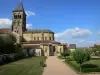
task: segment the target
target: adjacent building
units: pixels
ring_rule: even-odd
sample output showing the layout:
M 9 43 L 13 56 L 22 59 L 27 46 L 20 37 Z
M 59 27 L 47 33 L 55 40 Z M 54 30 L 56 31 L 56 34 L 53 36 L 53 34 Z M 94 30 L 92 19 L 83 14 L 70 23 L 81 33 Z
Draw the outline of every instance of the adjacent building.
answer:
M 76 48 L 76 44 L 69 44 L 69 50 L 74 51 Z

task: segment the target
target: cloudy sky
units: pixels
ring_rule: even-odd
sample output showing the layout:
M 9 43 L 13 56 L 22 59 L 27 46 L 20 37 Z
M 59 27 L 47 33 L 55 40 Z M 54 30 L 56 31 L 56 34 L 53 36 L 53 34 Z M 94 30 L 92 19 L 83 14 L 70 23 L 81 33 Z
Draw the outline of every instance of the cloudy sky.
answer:
M 94 44 L 100 44 L 100 0 L 22 0 L 27 16 L 27 27 L 28 29 L 45 28 L 49 29 L 55 32 L 55 38 L 57 41 L 64 42 L 69 43 L 67 44 L 76 43 L 77 45 L 77 47 L 92 46 Z M 11 27 L 12 11 L 17 5 L 18 4 L 20 0 L 0 0 L 0 28 L 4 28 Z

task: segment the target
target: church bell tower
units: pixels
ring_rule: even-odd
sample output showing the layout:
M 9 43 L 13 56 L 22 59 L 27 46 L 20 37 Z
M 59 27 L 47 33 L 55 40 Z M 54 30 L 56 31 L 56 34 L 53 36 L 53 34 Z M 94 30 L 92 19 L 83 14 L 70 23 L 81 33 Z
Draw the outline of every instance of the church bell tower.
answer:
M 26 14 L 24 10 L 24 8 L 22 2 L 23 1 L 20 1 L 17 7 L 13 10 L 12 23 L 12 31 L 18 34 L 19 34 L 20 37 L 22 37 L 24 31 L 26 31 Z

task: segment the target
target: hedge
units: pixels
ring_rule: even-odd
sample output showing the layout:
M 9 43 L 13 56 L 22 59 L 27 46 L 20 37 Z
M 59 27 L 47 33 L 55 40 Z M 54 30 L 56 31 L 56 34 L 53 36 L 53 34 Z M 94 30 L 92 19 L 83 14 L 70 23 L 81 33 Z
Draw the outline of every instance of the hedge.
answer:
M 91 68 L 89 68 L 90 66 L 89 64 L 88 65 L 87 64 L 84 64 L 84 66 L 81 66 L 85 68 L 82 68 L 82 70 L 81 70 L 83 73 L 87 73 L 87 72 L 100 72 L 100 67 L 98 67 L 96 64 L 95 66 L 92 64 Z M 65 61 L 67 64 L 70 65 L 71 67 L 77 71 L 80 72 L 80 68 L 79 65 L 75 61 L 67 61 L 67 60 Z M 87 66 L 86 65 L 87 65 Z

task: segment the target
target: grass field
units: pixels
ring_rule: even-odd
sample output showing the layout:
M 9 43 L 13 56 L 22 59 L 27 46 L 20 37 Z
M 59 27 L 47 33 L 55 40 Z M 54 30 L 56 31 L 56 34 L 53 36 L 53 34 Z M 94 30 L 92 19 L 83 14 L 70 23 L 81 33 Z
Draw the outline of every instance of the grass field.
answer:
M 43 58 L 45 57 L 33 57 L 31 58 L 23 59 L 19 61 L 10 63 L 2 66 L 0 66 L 0 75 L 42 75 L 43 69 L 44 68 L 40 66 L 40 61 L 45 59 Z

